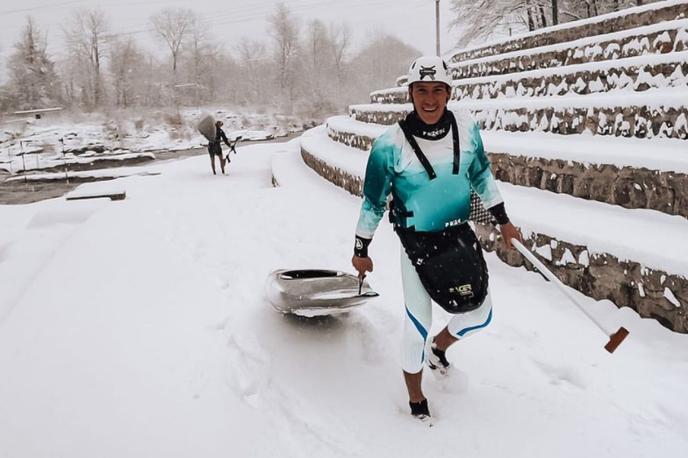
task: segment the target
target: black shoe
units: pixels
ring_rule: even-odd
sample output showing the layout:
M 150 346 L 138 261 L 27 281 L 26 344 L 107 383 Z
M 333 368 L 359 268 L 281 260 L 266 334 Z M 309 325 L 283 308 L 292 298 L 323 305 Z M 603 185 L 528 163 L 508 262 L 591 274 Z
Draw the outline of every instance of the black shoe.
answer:
M 439 372 L 442 375 L 447 375 L 450 365 L 446 357 L 446 352 L 438 349 L 436 345 L 433 343 L 430 348 L 430 354 L 428 354 L 427 361 L 428 366 L 431 370 Z
M 431 416 L 429 412 L 428 406 L 427 399 L 415 403 L 413 402 L 408 402 L 411 410 L 411 415 L 417 418 L 422 421 L 429 420 Z

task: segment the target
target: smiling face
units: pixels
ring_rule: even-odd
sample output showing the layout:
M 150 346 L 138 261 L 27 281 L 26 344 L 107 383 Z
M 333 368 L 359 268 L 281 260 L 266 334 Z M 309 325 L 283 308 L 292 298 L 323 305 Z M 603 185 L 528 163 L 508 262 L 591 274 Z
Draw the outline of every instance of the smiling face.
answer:
M 427 124 L 435 124 L 440 120 L 448 102 L 451 94 L 451 89 L 445 83 L 439 82 L 414 82 L 409 89 L 409 94 L 413 103 L 416 112 L 422 121 Z

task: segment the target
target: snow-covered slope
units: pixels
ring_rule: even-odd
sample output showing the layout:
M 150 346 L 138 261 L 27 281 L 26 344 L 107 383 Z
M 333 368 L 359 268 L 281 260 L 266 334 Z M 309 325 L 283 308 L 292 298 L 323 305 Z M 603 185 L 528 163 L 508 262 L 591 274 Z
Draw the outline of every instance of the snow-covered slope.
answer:
M 488 254 L 496 317 L 490 328 L 455 347 L 448 356 L 458 369 L 448 381 L 438 381 L 429 375 L 424 382 L 437 423 L 430 431 L 410 418 L 397 356 L 403 313 L 400 290 L 398 244 L 388 224 L 383 225 L 370 249 L 376 265 L 369 281 L 382 296 L 349 316 L 328 320 L 289 319 L 274 312 L 261 295 L 266 274 L 278 267 L 320 267 L 348 269 L 359 200 L 322 180 L 300 162 L 296 144 L 241 147 L 226 176 L 212 176 L 204 156 L 155 167 L 163 175 L 116 180 L 128 192 L 126 201 L 70 202 L 59 199 L 24 206 L 0 207 L 0 262 L 0 406 L 0 456 L 17 457 L 284 456 L 452 456 L 458 453 L 483 457 L 678 456 L 687 446 L 688 403 L 681 394 L 688 371 L 687 336 L 674 334 L 626 309 L 578 296 L 608 323 L 624 324 L 632 335 L 612 357 L 601 349 L 607 339 L 556 291 L 534 273 L 508 267 Z M 447 316 L 437 308 L 434 331 L 441 327 Z M 286 187 L 274 189 L 269 182 L 273 172 Z

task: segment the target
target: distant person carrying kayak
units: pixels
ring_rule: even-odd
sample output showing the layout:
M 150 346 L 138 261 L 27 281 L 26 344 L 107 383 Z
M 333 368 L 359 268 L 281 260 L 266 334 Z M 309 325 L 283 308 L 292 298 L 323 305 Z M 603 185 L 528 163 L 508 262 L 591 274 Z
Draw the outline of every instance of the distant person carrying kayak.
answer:
M 468 113 L 449 110 L 447 104 L 450 98 L 452 78 L 446 62 L 436 56 L 423 56 L 412 62 L 408 77 L 408 91 L 414 109 L 405 119 L 392 126 L 376 139 L 369 155 L 363 186 L 363 201 L 357 226 L 352 264 L 362 278 L 374 268 L 368 253 L 368 246 L 386 209 L 388 197 L 391 193 L 390 219 L 401 242 L 401 278 L 405 305 L 401 363 L 412 416 L 424 421 L 431 419 L 428 404 L 421 387 L 422 373 L 425 364 L 438 375 L 447 375 L 450 365 L 445 354 L 450 345 L 473 334 L 489 325 L 492 319 L 492 305 L 488 289 L 488 273 L 481 246 L 468 223 L 471 205 L 471 191 L 475 192 L 499 225 L 504 242 L 510 247 L 512 238 L 522 241 L 520 231 L 510 222 L 484 150 L 478 126 Z M 436 336 L 430 335 L 432 316 L 432 300 L 453 315 L 449 322 Z
M 222 140 L 230 149 L 230 151 L 234 149 L 234 145 L 230 144 L 226 135 L 222 129 L 223 122 L 219 120 L 215 122 L 216 131 L 214 141 L 209 141 L 208 148 L 213 174 L 216 174 L 215 156 L 218 156 L 220 160 L 221 169 L 223 176 L 225 173 L 225 157 L 223 156 L 221 144 Z M 229 156 L 227 156 L 227 161 L 229 161 Z

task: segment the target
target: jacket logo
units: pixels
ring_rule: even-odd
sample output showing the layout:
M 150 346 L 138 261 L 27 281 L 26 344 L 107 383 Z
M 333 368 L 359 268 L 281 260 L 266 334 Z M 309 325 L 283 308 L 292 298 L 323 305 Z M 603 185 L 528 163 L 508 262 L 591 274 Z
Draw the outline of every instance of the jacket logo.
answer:
M 434 81 L 435 80 L 435 76 L 437 72 L 434 65 L 429 67 L 421 66 L 420 71 L 419 69 L 420 79 L 421 81 L 425 79 L 426 76 L 430 78 L 430 79 Z

